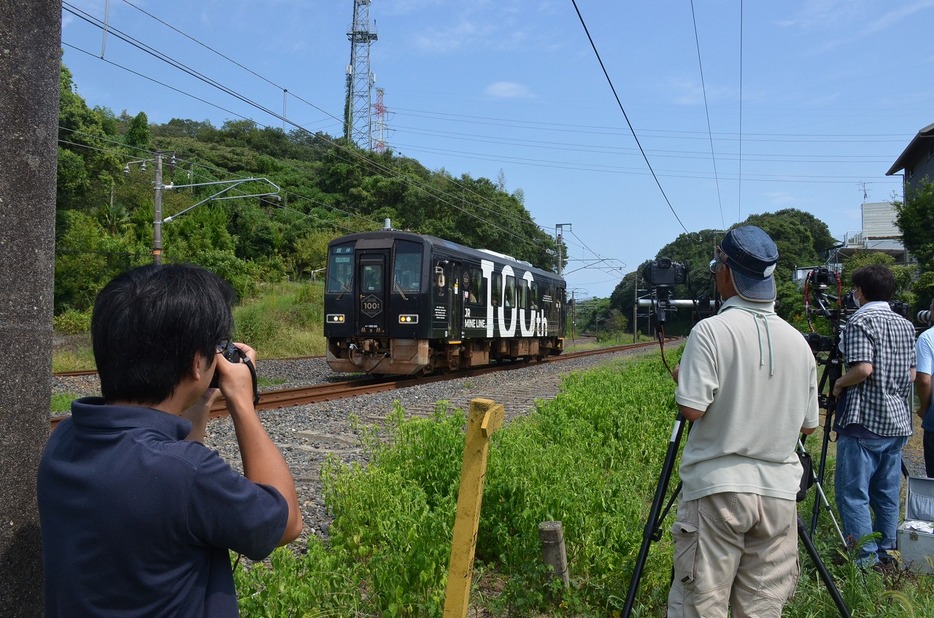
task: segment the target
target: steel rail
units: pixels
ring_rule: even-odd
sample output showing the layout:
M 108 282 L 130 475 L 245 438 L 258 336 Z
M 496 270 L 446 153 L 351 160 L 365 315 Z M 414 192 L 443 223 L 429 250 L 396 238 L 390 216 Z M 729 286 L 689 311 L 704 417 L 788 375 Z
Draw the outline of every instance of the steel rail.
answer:
M 410 376 L 381 376 L 278 390 L 261 391 L 260 403 L 256 407 L 256 411 L 263 411 L 322 402 L 405 388 L 433 382 L 479 376 L 489 373 L 529 367 L 531 363 L 523 361 L 514 361 L 456 372 L 414 377 Z M 559 362 L 572 359 L 638 349 L 657 345 L 657 341 L 650 341 L 575 352 L 570 352 L 555 356 L 546 357 L 540 362 Z M 210 419 L 221 418 L 228 415 L 225 399 L 221 396 L 215 402 L 209 413 Z M 51 417 L 50 422 L 52 430 L 69 415 Z M 74 372 L 55 375 L 88 375 L 96 373 L 92 371 L 85 374 Z

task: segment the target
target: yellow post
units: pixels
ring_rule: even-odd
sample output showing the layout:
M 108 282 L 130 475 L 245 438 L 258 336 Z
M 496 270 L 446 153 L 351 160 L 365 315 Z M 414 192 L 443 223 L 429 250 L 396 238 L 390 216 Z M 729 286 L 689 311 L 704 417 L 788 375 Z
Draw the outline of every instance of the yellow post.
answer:
M 504 407 L 490 400 L 477 398 L 472 400 L 470 405 L 461 477 L 454 528 L 444 610 L 444 618 L 465 618 L 467 614 L 472 573 L 485 477 L 490 437 L 502 424 L 504 417 Z

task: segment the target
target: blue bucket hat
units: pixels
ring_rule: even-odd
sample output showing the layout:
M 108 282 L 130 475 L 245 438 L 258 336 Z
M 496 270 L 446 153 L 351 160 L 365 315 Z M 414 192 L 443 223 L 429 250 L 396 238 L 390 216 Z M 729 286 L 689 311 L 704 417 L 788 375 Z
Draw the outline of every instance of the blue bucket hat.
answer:
M 776 287 L 773 274 L 779 257 L 777 247 L 767 233 L 755 226 L 744 226 L 730 230 L 721 241 L 720 248 L 732 273 L 733 281 L 737 292 L 741 298 L 756 302 L 767 302 L 774 301 L 776 297 Z

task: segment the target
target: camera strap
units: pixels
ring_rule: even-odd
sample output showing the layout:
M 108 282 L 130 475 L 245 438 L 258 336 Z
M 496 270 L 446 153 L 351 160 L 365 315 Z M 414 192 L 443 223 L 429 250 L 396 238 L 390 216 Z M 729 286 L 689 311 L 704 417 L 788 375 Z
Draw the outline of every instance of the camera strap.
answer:
M 249 357 L 241 353 L 242 358 L 242 362 L 246 365 L 249 370 L 251 375 L 254 394 L 254 398 L 253 401 L 254 405 L 258 405 L 260 401 L 260 395 L 258 389 L 258 378 L 254 364 Z

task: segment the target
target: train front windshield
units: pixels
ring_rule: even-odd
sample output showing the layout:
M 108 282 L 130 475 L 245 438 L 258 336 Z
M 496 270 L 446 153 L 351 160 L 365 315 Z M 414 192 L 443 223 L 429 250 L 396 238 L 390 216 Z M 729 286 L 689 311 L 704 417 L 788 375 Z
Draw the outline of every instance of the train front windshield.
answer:
M 393 282 L 394 292 L 418 292 L 421 286 L 421 276 L 422 246 L 416 243 L 405 241 L 396 241 Z
M 334 293 L 351 292 L 353 283 L 354 267 L 353 259 L 354 247 L 351 242 L 350 244 L 340 245 L 333 246 L 328 257 L 327 274 L 327 284 L 326 291 Z

